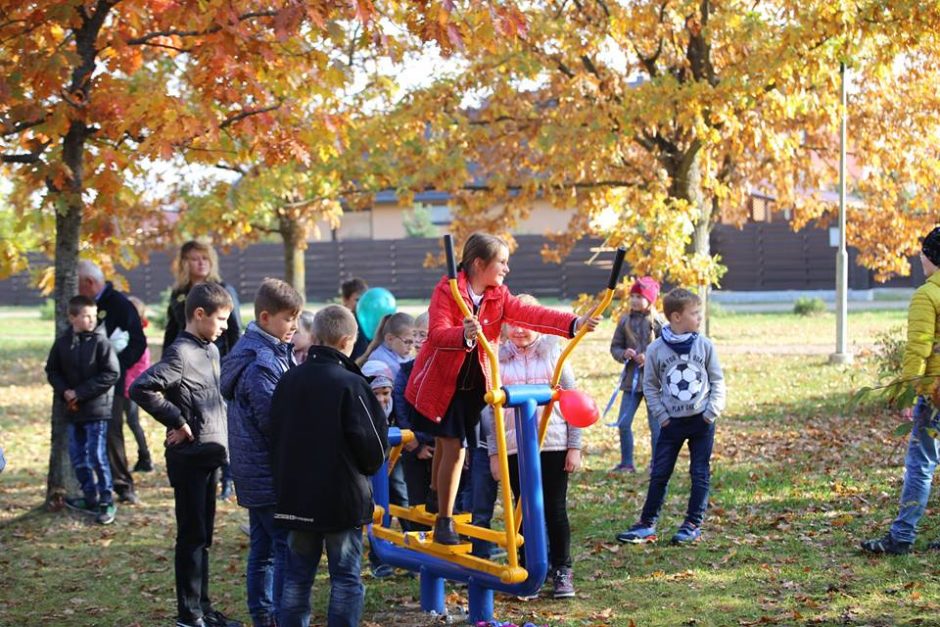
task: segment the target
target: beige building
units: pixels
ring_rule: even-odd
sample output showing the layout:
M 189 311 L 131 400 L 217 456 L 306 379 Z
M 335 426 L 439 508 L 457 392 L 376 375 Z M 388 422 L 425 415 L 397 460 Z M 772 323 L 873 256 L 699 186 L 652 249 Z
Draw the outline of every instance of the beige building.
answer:
M 406 218 L 413 211 L 413 206 L 403 206 L 393 192 L 383 192 L 377 196 L 371 209 L 344 213 L 340 225 L 335 234 L 336 239 L 343 240 L 396 240 L 406 238 L 407 234 L 404 224 Z M 530 214 L 513 232 L 517 235 L 538 235 L 565 230 L 574 210 L 563 210 L 555 208 L 545 201 L 539 200 L 533 206 Z M 414 202 L 430 209 L 432 223 L 438 226 L 441 235 L 451 221 L 451 207 L 447 205 L 448 195 L 441 192 L 425 192 L 415 196 Z M 319 225 L 324 240 L 330 231 L 326 222 Z M 494 212 L 502 210 L 502 204 L 492 207 Z

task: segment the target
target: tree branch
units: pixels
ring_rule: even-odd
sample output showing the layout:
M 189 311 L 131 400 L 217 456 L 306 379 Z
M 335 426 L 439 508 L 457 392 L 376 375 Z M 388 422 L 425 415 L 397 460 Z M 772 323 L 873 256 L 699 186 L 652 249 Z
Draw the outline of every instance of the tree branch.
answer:
M 32 127 L 37 126 L 45 122 L 47 117 L 42 116 L 33 120 L 23 121 L 15 124 L 9 128 L 5 128 L 0 134 L 0 136 L 5 137 L 17 134 Z
M 188 30 L 188 31 L 173 29 L 162 31 L 157 31 L 138 37 L 127 40 L 127 45 L 154 45 L 149 43 L 152 40 L 161 37 L 169 37 L 173 36 L 182 37 L 195 37 L 213 34 L 222 30 L 222 24 L 216 24 L 205 29 L 199 30 Z M 236 22 L 242 22 L 251 19 L 262 17 L 275 17 L 279 11 L 273 10 L 247 12 L 236 17 Z
M 36 163 L 39 161 L 40 153 L 19 153 L 21 154 L 0 155 L 0 162 L 5 163 L 10 163 L 29 164 Z
M 242 111 L 227 118 L 222 121 L 219 126 L 220 129 L 224 129 L 248 117 L 272 111 L 280 108 L 281 103 L 257 109 L 250 109 Z

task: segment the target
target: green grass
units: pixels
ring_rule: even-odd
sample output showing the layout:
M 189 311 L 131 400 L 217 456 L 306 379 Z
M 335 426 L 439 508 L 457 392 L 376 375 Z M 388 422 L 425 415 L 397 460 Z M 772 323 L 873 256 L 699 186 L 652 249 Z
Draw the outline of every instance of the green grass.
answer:
M 874 380 L 875 365 L 864 359 L 852 366 L 829 366 L 817 347 L 834 342 L 834 317 L 802 318 L 787 314 L 726 315 L 712 323 L 729 390 L 729 409 L 719 421 L 713 464 L 713 490 L 702 543 L 681 549 L 660 544 L 637 547 L 618 546 L 613 536 L 635 520 L 644 499 L 649 450 L 645 415 L 634 420 L 640 474 L 610 475 L 618 450 L 616 431 L 599 424 L 586 431 L 585 470 L 573 476 L 568 496 L 578 599 L 564 603 L 546 599 L 525 603 L 497 595 L 496 613 L 502 620 L 558 625 L 870 625 L 937 624 L 940 575 L 936 554 L 926 553 L 925 544 L 940 533 L 933 500 L 914 555 L 876 560 L 858 553 L 858 540 L 882 533 L 897 509 L 903 450 L 891 433 L 899 419 L 891 414 L 872 412 L 843 415 L 849 391 Z M 0 437 L 10 462 L 0 481 L 0 625 L 43 623 L 70 625 L 167 625 L 174 614 L 172 539 L 173 533 L 172 495 L 161 463 L 155 473 L 139 476 L 143 505 L 121 508 L 115 525 L 102 529 L 70 514 L 42 511 L 48 453 L 49 390 L 41 374 L 48 341 L 36 337 L 12 339 L 4 318 L 0 323 Z M 247 539 L 238 529 L 246 514 L 233 504 L 221 504 L 212 554 L 212 591 L 220 608 L 245 619 L 244 573 Z M 365 625 L 440 625 L 417 611 L 418 581 L 402 577 L 380 581 L 367 578 Z M 617 379 L 618 367 L 606 354 L 611 328 L 607 322 L 571 357 L 580 385 L 604 405 Z M 667 536 L 681 522 L 689 489 L 686 456 L 682 455 L 663 511 L 662 532 Z M 877 332 L 903 322 L 903 312 L 869 312 L 850 315 L 850 335 L 868 344 Z M 314 589 L 314 624 L 323 624 L 328 581 L 321 573 Z M 162 430 L 146 418 L 150 442 L 158 449 Z M 450 602 L 465 601 L 465 591 L 449 587 Z M 39 321 L 15 321 L 23 335 Z

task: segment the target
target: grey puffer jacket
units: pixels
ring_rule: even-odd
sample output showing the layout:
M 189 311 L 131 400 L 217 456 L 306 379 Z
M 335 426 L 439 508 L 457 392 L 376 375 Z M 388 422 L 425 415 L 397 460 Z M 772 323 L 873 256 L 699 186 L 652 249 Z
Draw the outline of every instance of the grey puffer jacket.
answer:
M 219 352 L 216 345 L 184 331 L 164 352 L 162 359 L 139 376 L 130 387 L 130 398 L 167 428 L 176 429 L 188 424 L 194 436 L 193 441 L 168 447 L 167 454 L 189 458 L 202 463 L 223 463 L 227 461 L 227 432 L 226 407 L 220 392 L 220 373 Z
M 501 344 L 499 354 L 501 378 L 504 385 L 528 384 L 549 384 L 561 351 L 559 338 L 551 335 L 542 335 L 526 348 L 518 348 L 511 342 Z M 581 429 L 569 425 L 564 419 L 557 403 L 555 403 L 541 451 L 562 451 L 581 448 Z M 495 422 L 492 408 L 488 406 L 483 410 L 482 417 L 483 427 L 486 433 L 488 455 L 497 455 L 497 444 L 495 435 Z M 507 451 L 510 456 L 517 452 L 514 409 L 506 409 L 504 418 L 506 434 Z M 562 389 L 572 389 L 575 384 L 574 374 L 569 365 L 564 365 L 559 383 Z M 540 406 L 538 414 L 540 419 L 542 410 Z

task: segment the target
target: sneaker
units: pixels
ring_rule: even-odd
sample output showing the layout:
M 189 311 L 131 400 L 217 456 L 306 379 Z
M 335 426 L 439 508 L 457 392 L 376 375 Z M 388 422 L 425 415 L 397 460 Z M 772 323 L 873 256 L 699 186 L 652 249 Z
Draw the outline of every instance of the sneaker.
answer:
M 93 515 L 98 513 L 98 504 L 90 502 L 83 497 L 65 497 L 65 503 L 66 507 L 74 511 L 86 514 Z
M 940 551 L 940 540 L 930 542 L 927 547 L 928 550 L 935 551 Z
M 629 473 L 636 473 L 635 466 L 621 463 L 615 466 L 610 472 L 618 473 L 622 472 Z
M 391 577 L 395 575 L 395 568 L 388 564 L 383 563 L 373 567 L 372 566 L 371 573 L 374 578 L 382 579 Z
M 243 623 L 229 618 L 219 611 L 214 609 L 204 613 L 202 619 L 206 627 L 243 627 Z
M 575 597 L 575 589 L 573 583 L 573 569 L 566 567 L 556 570 L 553 574 L 553 597 L 556 599 L 571 598 Z
M 881 554 L 900 555 L 907 554 L 912 549 L 912 542 L 900 542 L 894 539 L 890 532 L 881 538 L 863 541 L 860 545 L 863 551 L 873 554 Z
M 99 505 L 96 520 L 97 523 L 103 525 L 108 525 L 114 522 L 117 508 L 114 503 L 102 504 Z
M 426 497 L 425 504 L 425 509 L 427 513 L 436 514 L 439 512 L 438 501 L 438 494 L 436 490 L 429 490 Z
M 131 505 L 136 505 L 140 503 L 140 499 L 133 490 L 126 490 L 124 491 L 116 491 L 119 502 L 124 503 Z
M 438 544 L 447 545 L 456 545 L 461 544 L 460 538 L 455 529 L 453 518 L 449 517 L 443 517 L 439 516 L 436 521 L 433 533 L 433 541 Z
M 622 532 L 616 536 L 617 540 L 622 543 L 641 544 L 655 542 L 657 538 L 656 533 L 655 525 L 648 524 L 641 521 L 635 524 L 626 531 Z
M 187 619 L 178 618 L 176 622 L 176 627 L 207 627 L 206 622 L 201 618 Z
M 222 488 L 220 493 L 218 497 L 219 500 L 226 501 L 230 500 L 234 494 L 234 485 L 233 481 L 229 480 L 222 481 Z
M 519 601 L 526 602 L 537 600 L 539 597 L 538 593 L 531 594 L 533 595 L 518 596 L 515 598 Z
M 689 522 L 684 522 L 672 537 L 670 543 L 676 545 L 686 544 L 698 541 L 701 536 L 701 528 Z
M 134 472 L 142 472 L 140 473 L 152 472 L 154 469 L 151 459 L 141 458 L 136 463 L 132 470 Z

